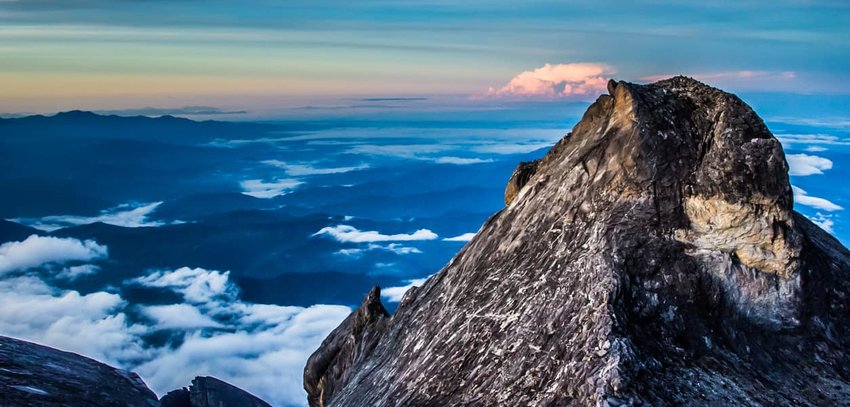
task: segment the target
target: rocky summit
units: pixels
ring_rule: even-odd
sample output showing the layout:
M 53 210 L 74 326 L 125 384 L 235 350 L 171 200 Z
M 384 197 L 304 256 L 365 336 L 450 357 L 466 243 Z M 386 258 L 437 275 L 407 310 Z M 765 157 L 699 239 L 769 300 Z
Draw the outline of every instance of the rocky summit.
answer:
M 378 289 L 324 341 L 305 367 L 304 382 L 311 406 L 405 406 L 724 405 L 844 405 L 850 402 L 849 324 L 850 320 L 850 254 L 836 239 L 793 210 L 793 198 L 781 145 L 755 113 L 737 97 L 683 76 L 645 85 L 610 81 L 607 93 L 590 106 L 579 123 L 539 161 L 521 164 L 506 187 L 506 207 L 491 217 L 460 253 L 421 287 L 409 290 L 391 318 L 381 305 Z

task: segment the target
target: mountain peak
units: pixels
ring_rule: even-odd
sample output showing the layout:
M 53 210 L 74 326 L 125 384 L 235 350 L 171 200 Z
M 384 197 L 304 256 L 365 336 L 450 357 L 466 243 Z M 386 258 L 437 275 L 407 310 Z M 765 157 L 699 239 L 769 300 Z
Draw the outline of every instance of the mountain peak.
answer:
M 329 336 L 308 364 L 304 379 L 311 405 L 492 405 L 751 404 L 841 401 L 850 396 L 847 367 L 850 254 L 832 238 L 794 211 L 783 148 L 752 109 L 737 97 L 683 76 L 645 85 L 611 81 L 608 92 L 591 105 L 579 123 L 539 161 L 520 164 L 506 186 L 506 204 L 443 270 L 407 296 L 394 315 L 356 332 L 364 338 L 339 345 L 364 323 L 359 309 Z M 355 348 L 343 357 L 327 358 L 347 346 Z M 826 391 L 811 376 L 832 383 Z

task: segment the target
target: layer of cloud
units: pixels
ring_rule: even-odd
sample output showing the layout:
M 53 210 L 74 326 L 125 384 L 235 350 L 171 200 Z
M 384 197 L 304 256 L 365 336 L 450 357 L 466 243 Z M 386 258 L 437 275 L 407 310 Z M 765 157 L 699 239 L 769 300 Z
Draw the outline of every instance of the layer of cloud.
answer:
M 442 239 L 445 241 L 455 241 L 466 242 L 471 240 L 476 234 L 475 232 L 468 232 L 470 233 L 465 233 L 458 236 L 451 237 Z
M 186 329 L 201 328 L 222 327 L 222 325 L 203 313 L 196 307 L 189 304 L 173 304 L 169 305 L 163 305 L 142 307 L 142 313 L 155 321 L 156 328 L 161 329 Z
M 489 89 L 487 95 L 491 97 L 530 99 L 550 99 L 572 97 L 594 97 L 599 94 L 606 92 L 608 79 L 617 71 L 610 66 L 602 63 L 570 63 L 566 64 L 546 64 L 542 67 L 529 71 L 525 71 L 517 75 L 502 87 Z
M 340 224 L 342 225 L 330 226 L 321 229 L 312 235 L 313 237 L 325 235 L 331 237 L 340 242 L 349 243 L 363 243 L 393 241 L 408 241 L 431 240 L 437 239 L 438 235 L 428 229 L 420 229 L 408 234 L 395 234 L 389 235 L 383 234 L 377 231 L 361 231 L 353 226 Z
M 148 362 L 134 368 L 154 390 L 160 393 L 185 385 L 197 375 L 211 375 L 229 382 L 259 396 L 274 405 L 306 405 L 306 397 L 302 385 L 303 368 L 307 359 L 331 330 L 337 326 L 351 311 L 346 307 L 319 305 L 307 308 L 266 305 L 260 308 L 246 305 L 233 314 L 237 317 L 235 329 L 225 332 L 205 333 L 200 330 L 186 332 L 181 346 L 164 351 Z
M 355 145 L 349 148 L 345 153 L 352 154 L 387 156 L 410 159 L 431 160 L 436 159 L 432 157 L 428 157 L 428 155 L 436 154 L 452 150 L 457 147 L 445 144 L 402 144 L 398 145 L 388 144 L 384 145 L 364 144 L 359 145 Z
M 834 227 L 833 215 L 829 214 L 825 214 L 818 212 L 813 216 L 808 216 L 806 217 L 830 234 L 834 234 L 833 225 Z
M 262 163 L 283 169 L 290 176 L 296 177 L 301 176 L 322 175 L 337 174 L 366 169 L 368 169 L 370 165 L 364 164 L 344 167 L 318 168 L 308 164 L 294 164 L 288 163 L 278 160 L 267 160 Z
M 148 275 L 131 280 L 131 282 L 147 287 L 168 288 L 183 295 L 186 300 L 193 303 L 208 303 L 216 300 L 233 298 L 236 294 L 235 289 L 229 282 L 229 272 L 222 272 L 200 268 L 183 267 L 172 271 L 168 270 L 155 271 Z
M 32 235 L 22 241 L 7 242 L 0 245 L 0 274 L 18 270 L 23 270 L 47 264 L 59 264 L 74 261 L 89 261 L 106 257 L 108 253 L 107 247 L 99 244 L 92 240 L 81 241 L 73 238 L 61 238 Z
M 94 112 L 100 114 L 109 114 L 123 116 L 148 116 L 153 117 L 169 115 L 180 116 L 203 116 L 226 115 L 233 115 L 246 114 L 248 111 L 240 110 L 227 110 L 216 107 L 208 106 L 183 106 L 185 107 L 167 108 L 147 107 L 109 110 L 99 110 Z
M 137 335 L 145 332 L 143 327 L 128 323 L 125 313 L 120 310 L 126 304 L 118 294 L 97 292 L 84 295 L 72 290 L 66 291 L 55 289 L 34 276 L 21 276 L 0 281 L 0 334 L 38 342 L 75 352 L 112 364 L 120 364 L 126 361 L 140 359 L 150 355 Z
M 475 164 L 488 163 L 493 162 L 493 159 L 469 158 L 446 156 L 448 157 L 438 157 L 434 159 L 434 162 L 441 164 L 467 165 Z
M 415 247 L 407 246 L 397 243 L 392 243 L 385 245 L 375 244 L 371 243 L 365 247 L 359 248 L 350 248 L 342 249 L 334 253 L 341 255 L 352 257 L 361 257 L 365 252 L 372 251 L 385 251 L 400 255 L 415 254 L 422 254 L 421 250 Z
M 151 306 L 131 306 L 118 293 L 98 292 L 87 294 L 52 287 L 33 274 L 0 279 L 0 333 L 79 353 L 140 374 L 147 384 L 159 394 L 185 386 L 197 375 L 211 375 L 237 385 L 275 405 L 306 405 L 306 396 L 302 387 L 302 370 L 309 356 L 321 342 L 351 311 L 347 306 L 316 305 L 309 308 L 249 303 L 241 300 L 228 272 L 184 267 L 174 270 L 160 270 L 127 282 L 168 290 L 181 295 L 183 302 Z M 163 346 L 146 343 L 144 338 L 163 329 L 169 331 L 174 341 Z
M 178 221 L 167 222 L 161 221 L 152 221 L 147 218 L 164 202 L 153 202 L 155 203 L 133 204 L 129 203 L 101 211 L 99 215 L 89 217 L 72 215 L 65 215 L 49 216 L 38 219 L 18 219 L 19 222 L 38 229 L 46 231 L 53 231 L 65 227 L 83 225 L 99 222 L 117 226 L 128 227 L 157 227 L 172 224 L 179 224 L 184 222 Z
M 823 174 L 823 172 L 832 168 L 833 164 L 831 160 L 819 156 L 804 154 L 790 154 L 786 156 L 789 167 L 789 175 L 794 176 L 806 176 L 819 174 Z
M 850 145 L 850 140 L 845 139 L 829 134 L 799 134 L 793 133 L 791 134 L 777 134 L 776 137 L 785 145 L 801 144 L 820 145 L 836 145 L 845 146 Z
M 808 195 L 806 191 L 796 186 L 792 186 L 795 203 L 806 206 L 812 207 L 814 208 L 831 212 L 841 210 L 843 210 L 843 207 L 823 198 L 811 196 Z
M 530 142 L 528 143 L 511 143 L 489 144 L 481 145 L 473 147 L 472 150 L 479 153 L 498 154 L 504 155 L 517 154 L 522 154 L 546 148 L 551 148 L 554 143 L 548 142 Z
M 267 182 L 259 179 L 252 179 L 239 182 L 244 192 L 241 193 L 257 198 L 268 199 L 282 195 L 304 183 L 296 179 L 275 179 L 277 180 Z
M 412 288 L 421 286 L 427 281 L 428 277 L 420 279 L 406 280 L 407 284 L 403 286 L 390 287 L 384 288 L 381 291 L 382 298 L 383 298 L 389 302 L 400 302 L 406 292 Z
M 58 273 L 56 275 L 57 278 L 64 279 L 69 281 L 73 281 L 78 279 L 84 276 L 96 274 L 100 270 L 99 266 L 94 265 L 90 264 L 84 264 L 75 266 L 67 267 L 63 269 Z

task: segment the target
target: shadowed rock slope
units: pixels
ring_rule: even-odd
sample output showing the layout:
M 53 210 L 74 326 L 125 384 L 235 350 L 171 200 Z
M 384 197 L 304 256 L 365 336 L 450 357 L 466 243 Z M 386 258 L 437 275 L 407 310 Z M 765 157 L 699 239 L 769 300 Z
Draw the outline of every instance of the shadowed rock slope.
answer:
M 473 240 L 442 270 L 421 287 L 408 292 L 391 318 L 372 311 L 378 307 L 370 299 L 333 333 L 309 361 L 304 375 L 311 406 L 784 405 L 842 405 L 850 401 L 850 364 L 847 357 L 850 254 L 839 242 L 795 212 L 783 149 L 756 114 L 737 97 L 683 76 L 646 85 L 610 81 L 608 93 L 591 105 L 580 122 L 539 161 L 520 165 L 505 190 L 508 206 L 490 218 Z
M 62 351 L 28 342 L 0 336 L 0 406 L 105 406 L 154 407 L 158 405 L 156 396 L 135 373 L 114 368 L 76 354 Z
M 213 377 L 196 377 L 190 387 L 171 391 L 160 400 L 136 373 L 115 368 L 80 355 L 16 339 L 0 336 L 0 407 L 35 406 L 54 407 L 80 406 L 95 407 L 269 407 L 269 404 L 241 389 Z

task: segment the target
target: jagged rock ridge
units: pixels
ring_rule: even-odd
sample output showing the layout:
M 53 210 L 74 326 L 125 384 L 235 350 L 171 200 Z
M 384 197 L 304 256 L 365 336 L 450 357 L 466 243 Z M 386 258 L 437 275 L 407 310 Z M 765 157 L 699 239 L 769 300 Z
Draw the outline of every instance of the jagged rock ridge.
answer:
M 80 355 L 16 339 L 0 336 L 0 407 L 33 406 L 142 407 L 269 407 L 269 404 L 241 389 L 213 377 L 195 377 L 190 387 L 171 391 L 160 400 L 136 373 L 115 368 Z
M 538 162 L 520 165 L 505 190 L 507 207 L 489 219 L 473 240 L 442 270 L 421 287 L 407 292 L 393 317 L 364 318 L 377 306 L 369 300 L 330 335 L 305 368 L 305 386 L 312 406 L 677 405 L 835 405 L 850 402 L 848 343 L 850 251 L 795 211 L 782 147 L 755 113 L 737 97 L 682 76 L 646 85 L 610 81 L 609 92 L 591 105 L 579 123 Z

